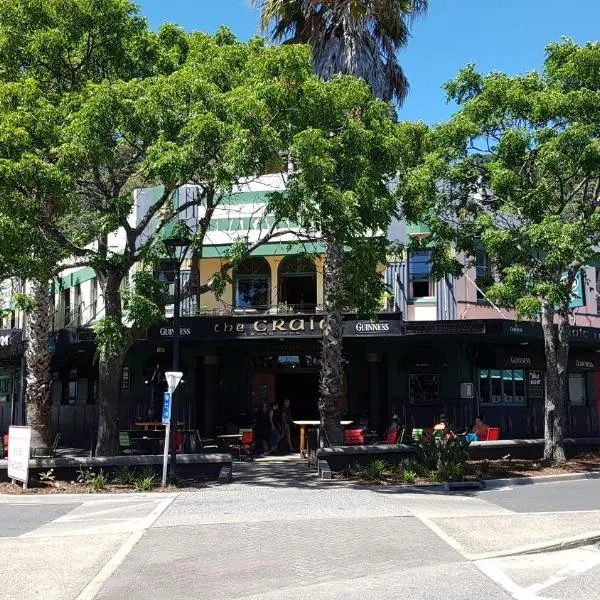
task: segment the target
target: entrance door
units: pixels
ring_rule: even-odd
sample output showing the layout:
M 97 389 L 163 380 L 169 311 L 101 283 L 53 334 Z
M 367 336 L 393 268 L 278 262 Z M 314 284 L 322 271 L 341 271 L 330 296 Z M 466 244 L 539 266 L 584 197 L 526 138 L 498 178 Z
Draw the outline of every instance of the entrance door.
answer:
M 276 375 L 276 399 L 281 404 L 286 398 L 290 398 L 290 408 L 292 412 L 292 418 L 295 420 L 319 420 L 318 401 L 318 373 L 283 373 Z
M 252 398 L 258 399 L 267 412 L 269 404 L 275 401 L 275 375 L 270 373 L 259 373 L 252 376 Z

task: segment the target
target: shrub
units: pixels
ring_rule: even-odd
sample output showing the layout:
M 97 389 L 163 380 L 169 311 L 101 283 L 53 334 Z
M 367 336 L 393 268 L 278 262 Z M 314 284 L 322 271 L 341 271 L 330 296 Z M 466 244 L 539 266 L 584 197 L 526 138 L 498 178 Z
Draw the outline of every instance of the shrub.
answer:
M 432 438 L 428 440 L 420 443 L 418 446 L 418 454 L 419 462 L 427 469 L 432 472 L 433 478 L 438 481 L 443 481 L 457 479 L 462 479 L 468 472 L 469 449 L 470 443 L 465 439 L 461 437 L 457 438 Z
M 97 491 L 104 489 L 107 483 L 107 478 L 102 469 L 101 468 L 100 472 L 91 479 L 90 483 L 93 489 Z
M 145 469 L 133 479 L 133 483 L 136 491 L 140 492 L 151 491 L 154 487 L 156 483 L 156 473 L 151 469 Z
M 416 480 L 417 476 L 416 472 L 409 469 L 404 469 L 402 472 L 401 476 L 403 481 L 408 484 L 414 484 Z
M 77 472 L 77 477 L 76 479 L 78 483 L 91 484 L 95 477 L 96 477 L 96 473 L 89 466 L 86 470 L 82 466 Z
M 168 475 L 168 484 L 174 486 L 181 486 L 184 480 L 175 473 L 171 471 Z
M 50 486 L 55 485 L 56 481 L 56 477 L 54 474 L 54 469 L 47 470 L 49 471 L 39 473 L 39 482 Z
M 388 466 L 384 460 L 379 459 L 371 462 L 365 467 L 360 470 L 361 477 L 367 480 L 372 481 L 382 481 L 385 477 Z
M 118 484 L 125 485 L 129 485 L 133 484 L 135 478 L 135 474 L 129 467 L 125 466 L 116 468 L 113 473 L 113 482 Z

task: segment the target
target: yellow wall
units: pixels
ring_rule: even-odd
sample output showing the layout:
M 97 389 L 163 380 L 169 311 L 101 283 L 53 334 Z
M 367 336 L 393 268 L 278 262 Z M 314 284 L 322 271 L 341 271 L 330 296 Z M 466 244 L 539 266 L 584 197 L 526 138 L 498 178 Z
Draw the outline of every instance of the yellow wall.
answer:
M 227 285 L 224 293 L 219 302 L 213 293 L 209 293 L 203 294 L 200 299 L 200 306 L 210 309 L 229 308 L 233 303 L 233 289 L 231 283 Z M 272 307 L 277 307 L 279 302 L 278 297 L 278 269 L 281 262 L 285 257 L 283 254 L 278 256 L 269 256 L 263 257 L 269 265 L 271 273 L 271 289 L 270 298 Z M 200 262 L 200 280 L 201 284 L 208 283 L 214 273 L 218 272 L 224 259 L 218 258 L 203 258 Z M 317 305 L 323 305 L 323 257 L 320 256 L 315 259 L 316 271 L 317 295 Z

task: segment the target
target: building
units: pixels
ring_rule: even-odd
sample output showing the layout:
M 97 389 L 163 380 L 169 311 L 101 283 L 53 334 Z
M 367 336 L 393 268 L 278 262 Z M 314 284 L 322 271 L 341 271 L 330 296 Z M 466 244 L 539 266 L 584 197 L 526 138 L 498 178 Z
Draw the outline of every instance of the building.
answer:
M 480 412 L 489 423 L 500 427 L 502 437 L 539 437 L 543 435 L 544 358 L 541 326 L 533 322 L 516 323 L 514 314 L 490 305 L 480 289 L 490 273 L 485 254 L 478 254 L 474 265 L 459 279 L 431 280 L 428 250 L 419 250 L 386 267 L 384 275 L 391 293 L 376 322 L 346 316 L 344 350 L 346 362 L 342 412 L 351 418 L 368 417 L 373 427 L 382 431 L 393 413 L 399 413 L 410 426 L 429 427 L 443 412 L 456 427 L 468 426 Z M 294 418 L 308 419 L 317 417 L 319 336 L 322 325 L 323 285 L 323 248 L 319 241 L 298 242 L 291 222 L 281 226 L 288 232 L 259 246 L 237 271 L 221 296 L 185 297 L 181 303 L 181 369 L 185 375 L 178 393 L 179 420 L 204 434 L 233 431 L 250 424 L 252 405 L 290 398 Z M 65 271 L 54 286 L 54 377 L 52 426 L 68 443 L 90 444 L 96 427 L 95 405 L 97 382 L 92 325 L 103 313 L 102 295 L 92 269 Z M 577 281 L 569 374 L 569 433 L 582 436 L 596 435 L 600 429 L 600 333 L 598 267 L 588 266 Z M 227 198 L 214 215 L 200 261 L 184 260 L 182 275 L 184 286 L 194 268 L 199 269 L 199 281 L 207 282 L 226 259 L 226 252 L 239 234 L 257 242 L 273 223 L 264 208 L 268 192 L 283 187 L 282 179 L 270 175 L 240 188 Z M 165 387 L 164 374 L 172 365 L 173 325 L 170 319 L 148 331 L 129 354 L 121 376 L 121 426 L 158 417 Z M 14 309 L 6 314 L 0 334 L 0 431 L 22 418 L 23 315 Z M 390 235 L 399 239 L 427 234 L 422 228 L 395 222 Z M 136 211 L 142 214 L 156 190 L 137 191 Z M 182 217 L 192 229 L 202 216 L 192 207 Z M 5 306 L 21 284 L 7 281 L 4 288 Z M 194 193 L 192 185 L 181 189 L 174 201 L 181 202 Z M 111 243 L 119 249 L 118 231 Z M 168 278 L 166 270 L 156 275 Z

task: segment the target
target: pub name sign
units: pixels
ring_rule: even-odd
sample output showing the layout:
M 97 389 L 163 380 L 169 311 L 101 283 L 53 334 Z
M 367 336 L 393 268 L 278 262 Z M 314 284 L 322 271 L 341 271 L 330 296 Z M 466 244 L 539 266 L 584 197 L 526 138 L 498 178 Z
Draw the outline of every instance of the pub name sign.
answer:
M 291 337 L 321 337 L 325 324 L 324 318 L 318 314 L 313 316 L 295 316 L 290 318 L 274 317 L 264 317 L 251 320 L 242 320 L 234 318 L 206 319 L 197 320 L 191 325 L 180 325 L 179 334 L 182 339 L 217 339 L 240 338 Z M 373 321 L 365 320 L 345 320 L 344 325 L 344 337 L 364 337 L 384 335 L 402 335 L 402 322 L 398 320 Z M 173 337 L 174 329 L 172 325 L 158 327 L 158 337 L 163 339 Z

